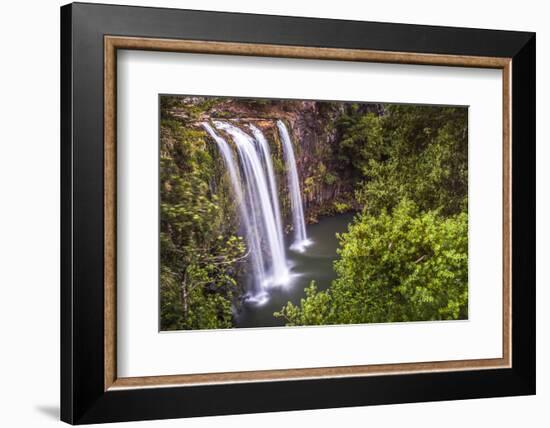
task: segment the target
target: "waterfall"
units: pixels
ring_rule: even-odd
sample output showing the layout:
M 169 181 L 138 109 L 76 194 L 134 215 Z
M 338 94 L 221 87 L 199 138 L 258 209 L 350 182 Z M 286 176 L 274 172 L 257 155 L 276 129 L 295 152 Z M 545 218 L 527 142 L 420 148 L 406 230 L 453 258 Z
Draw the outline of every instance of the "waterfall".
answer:
M 287 129 L 284 123 L 278 119 L 277 125 L 283 144 L 283 150 L 287 171 L 287 177 L 291 203 L 293 221 L 294 241 L 290 248 L 299 252 L 304 252 L 307 246 L 311 245 L 311 241 L 307 238 L 299 180 L 294 153 L 293 146 Z
M 242 177 L 242 187 L 244 191 L 243 209 L 249 216 L 251 229 L 247 235 L 251 234 L 257 236 L 260 246 L 259 252 L 264 255 L 264 267 L 268 269 L 257 278 L 258 285 L 255 292 L 261 292 L 272 286 L 284 285 L 289 282 L 290 277 L 285 253 L 282 226 L 277 217 L 278 204 L 274 203 L 272 190 L 275 185 L 272 164 L 270 170 L 268 164 L 264 170 L 261 158 L 266 157 L 263 153 L 262 142 L 258 142 L 261 150 L 257 150 L 255 139 L 234 125 L 225 122 L 215 121 L 214 124 L 216 128 L 225 132 L 230 135 L 236 147 L 240 162 Z M 250 251 L 259 251 L 253 247 Z
M 265 266 L 259 233 L 259 229 L 256 222 L 255 216 L 250 216 L 242 190 L 242 186 L 240 177 L 238 173 L 238 167 L 233 156 L 232 150 L 226 141 L 216 133 L 210 125 L 205 122 L 201 124 L 203 127 L 215 141 L 221 154 L 229 175 L 234 196 L 236 200 L 250 253 L 250 257 L 254 278 L 259 278 L 259 284 L 256 284 L 255 294 L 261 294 L 265 292 L 265 279 L 266 277 Z
M 280 211 L 278 190 L 273 167 L 272 159 L 269 148 L 269 145 L 263 133 L 253 124 L 248 125 L 252 132 L 256 141 L 260 147 L 260 151 L 266 170 L 269 181 L 269 185 L 272 205 L 274 210 L 276 224 L 277 230 L 281 231 L 283 230 Z M 280 239 L 283 239 L 282 234 L 279 234 Z M 284 241 L 281 241 L 281 245 L 284 246 Z

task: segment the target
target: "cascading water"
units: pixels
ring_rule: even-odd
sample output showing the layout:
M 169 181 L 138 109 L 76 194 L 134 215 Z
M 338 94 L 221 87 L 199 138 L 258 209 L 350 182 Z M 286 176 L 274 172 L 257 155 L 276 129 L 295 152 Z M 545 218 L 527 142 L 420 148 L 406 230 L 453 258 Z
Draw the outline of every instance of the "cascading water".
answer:
M 277 125 L 283 144 L 283 150 L 287 171 L 287 176 L 292 210 L 294 237 L 294 241 L 290 248 L 299 252 L 304 252 L 307 246 L 311 245 L 311 241 L 307 238 L 301 193 L 299 180 L 292 142 L 289 134 L 284 122 L 278 119 Z
M 272 194 L 268 183 L 275 183 L 272 167 L 268 173 L 270 177 L 266 178 L 266 172 L 263 167 L 260 154 L 256 147 L 254 139 L 239 128 L 226 122 L 215 121 L 214 124 L 216 128 L 225 132 L 230 135 L 234 142 L 239 156 L 243 181 L 245 209 L 249 215 L 251 227 L 251 232 L 257 234 L 263 252 L 266 271 L 263 276 L 258 276 L 257 281 L 260 287 L 256 287 L 256 292 L 263 292 L 267 287 L 287 284 L 290 277 L 285 253 L 282 226 L 276 218 L 276 207 L 273 203 Z M 265 297 L 260 296 L 260 300 Z
M 281 217 L 279 203 L 279 195 L 271 156 L 268 143 L 262 132 L 253 124 L 248 125 L 252 132 L 256 141 L 260 148 L 260 152 L 264 163 L 269 181 L 270 192 L 272 204 L 274 211 L 277 230 L 282 231 L 283 230 Z M 283 239 L 282 234 L 279 234 L 280 239 Z M 284 241 L 281 241 L 281 245 L 284 246 Z
M 253 136 L 249 135 L 240 128 L 227 122 L 214 121 L 214 126 L 231 137 L 235 146 L 238 159 L 233 155 L 233 150 L 225 139 L 217 133 L 209 123 L 201 123 L 202 126 L 215 141 L 226 166 L 241 218 L 241 226 L 244 232 L 248 247 L 253 279 L 248 301 L 260 303 L 267 301 L 269 288 L 287 284 L 291 279 L 285 249 L 282 219 L 279 204 L 279 194 L 269 145 L 261 130 L 251 124 L 247 125 Z M 311 242 L 307 237 L 297 167 L 292 144 L 287 128 L 281 120 L 277 124 L 283 145 L 283 151 L 286 167 L 293 222 L 294 240 L 290 248 L 303 253 Z
M 203 127 L 215 141 L 221 154 L 229 174 L 230 179 L 233 192 L 239 208 L 241 219 L 249 249 L 251 263 L 254 277 L 259 279 L 254 291 L 256 295 L 266 294 L 264 285 L 266 276 L 265 265 L 259 232 L 255 218 L 250 217 L 242 190 L 242 185 L 238 170 L 238 166 L 235 161 L 232 151 L 225 139 L 216 134 L 209 123 L 200 123 Z

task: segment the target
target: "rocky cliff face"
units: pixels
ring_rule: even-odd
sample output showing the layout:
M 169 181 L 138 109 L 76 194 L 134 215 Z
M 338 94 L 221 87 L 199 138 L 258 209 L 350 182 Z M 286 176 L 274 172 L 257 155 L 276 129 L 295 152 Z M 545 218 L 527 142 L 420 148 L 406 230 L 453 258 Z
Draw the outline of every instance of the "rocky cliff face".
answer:
M 293 142 L 306 216 L 308 222 L 315 222 L 319 215 L 335 212 L 337 208 L 344 209 L 351 208 L 352 194 L 351 184 L 346 181 L 345 173 L 339 167 L 337 159 L 337 133 L 334 124 L 340 112 L 337 107 L 325 108 L 314 102 L 299 102 L 295 108 L 285 112 L 278 112 L 281 119 L 286 123 Z M 276 127 L 271 126 L 266 132 L 271 131 L 273 141 L 277 142 L 279 138 Z

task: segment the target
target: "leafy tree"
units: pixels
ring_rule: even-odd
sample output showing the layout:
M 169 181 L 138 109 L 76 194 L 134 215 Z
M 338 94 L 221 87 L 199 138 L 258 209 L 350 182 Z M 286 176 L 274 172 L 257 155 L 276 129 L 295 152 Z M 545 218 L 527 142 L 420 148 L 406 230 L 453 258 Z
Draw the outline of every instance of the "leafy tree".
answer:
M 385 209 L 377 216 L 366 213 L 358 216 L 347 232 L 338 237 L 341 247 L 338 251 L 340 258 L 334 263 L 338 277 L 327 291 L 318 291 L 313 282 L 306 291 L 306 296 L 297 307 L 290 302 L 274 316 L 285 318 L 288 325 L 306 325 L 395 322 L 402 321 L 463 319 L 467 317 L 468 282 L 467 255 L 467 215 L 462 213 L 449 217 L 442 217 L 438 210 L 423 212 L 412 201 L 402 200 L 389 215 Z
M 352 106 L 351 111 L 342 115 L 337 122 L 337 126 L 341 133 L 337 155 L 339 160 L 345 165 L 352 168 L 355 178 L 363 178 L 364 168 L 371 159 L 382 160 L 387 150 L 384 144 L 383 135 L 382 122 L 379 116 L 371 112 L 361 114 L 359 109 Z
M 383 114 L 377 115 L 371 112 L 361 113 L 356 108 L 343 115 L 339 121 L 341 136 L 338 152 L 339 158 L 348 163 L 355 171 L 355 180 L 364 182 L 356 193 L 356 199 L 371 213 L 380 213 L 382 209 L 390 209 L 404 198 L 412 200 L 423 210 L 439 209 L 443 215 L 451 215 L 467 210 L 467 110 L 463 108 L 407 105 L 386 105 Z
M 213 190 L 216 178 L 213 173 L 215 161 L 207 149 L 204 132 L 183 126 L 180 122 L 164 118 L 161 123 L 160 214 L 160 226 L 161 270 L 160 274 L 161 310 L 161 330 L 219 328 L 232 327 L 232 302 L 241 292 L 235 279 L 239 270 L 239 262 L 246 256 L 243 240 L 233 234 L 234 228 L 227 217 L 230 211 L 224 208 L 225 201 Z

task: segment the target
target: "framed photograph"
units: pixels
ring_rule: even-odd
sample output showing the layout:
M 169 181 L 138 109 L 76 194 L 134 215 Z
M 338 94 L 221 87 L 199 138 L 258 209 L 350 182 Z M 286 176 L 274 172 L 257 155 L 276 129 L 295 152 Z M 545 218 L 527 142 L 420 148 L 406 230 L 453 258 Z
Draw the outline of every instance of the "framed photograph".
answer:
M 75 3 L 61 7 L 61 224 L 61 420 L 75 424 L 535 394 L 535 35 L 531 33 Z

